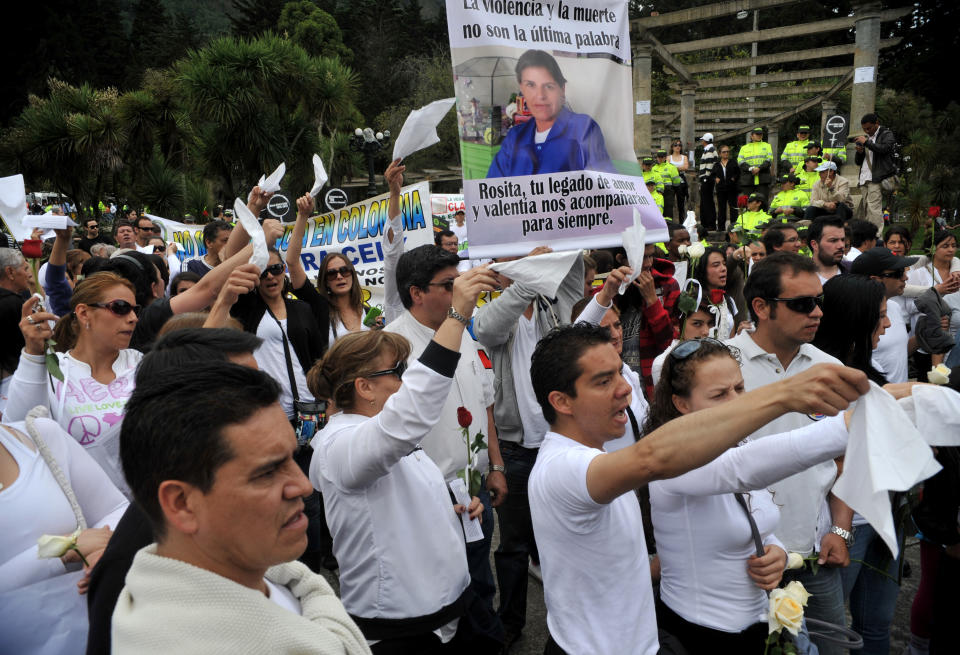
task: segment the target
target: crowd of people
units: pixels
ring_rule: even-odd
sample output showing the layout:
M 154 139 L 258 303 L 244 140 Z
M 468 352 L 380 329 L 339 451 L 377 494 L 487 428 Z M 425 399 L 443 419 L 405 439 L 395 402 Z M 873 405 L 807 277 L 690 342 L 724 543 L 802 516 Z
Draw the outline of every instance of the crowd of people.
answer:
M 529 577 L 542 579 L 549 632 L 545 654 L 766 653 L 768 592 L 795 580 L 810 593 L 805 617 L 842 630 L 848 626 L 863 639 L 863 653 L 888 653 L 903 548 L 894 559 L 877 530 L 832 493 L 850 439 L 851 405 L 876 385 L 903 399 L 933 366 L 960 364 L 960 264 L 952 231 L 928 229 L 923 256 L 914 256 L 911 232 L 854 218 L 831 152 L 813 162 L 803 129 L 784 152 L 782 189 L 765 213 L 770 151 L 759 134 L 734 164 L 726 145 L 706 172 L 722 208 L 702 221 L 722 228 L 739 192 L 750 191 L 751 208 L 734 220 L 729 247 L 705 247 L 694 257 L 689 230 L 671 221 L 667 243 L 646 245 L 642 261 L 629 261 L 623 247 L 549 258 L 550 248 L 534 246 L 526 260 L 558 289 L 549 296 L 504 259 L 465 265 L 457 244 L 462 218 L 432 244 L 406 248 L 400 200 L 405 166 L 395 160 L 384 173 L 391 194 L 383 237 L 384 307 L 368 306 L 350 256 L 332 252 L 321 261 L 316 282 L 307 278 L 300 247 L 314 203 L 309 194 L 297 199 L 297 219 L 285 253 L 273 248 L 284 228 L 271 218 L 261 223 L 269 253 L 262 269 L 250 259 L 256 248 L 243 225 L 211 220 L 202 230 L 206 254 L 181 265 L 148 218 L 131 211 L 115 228 L 115 242 L 100 235 L 97 220 L 84 221 L 78 245 L 70 229 L 58 230 L 34 297 L 34 275 L 19 249 L 0 247 L 0 507 L 0 607 L 4 616 L 4 652 L 171 653 L 508 653 L 526 633 Z M 922 576 L 912 615 L 910 654 L 953 652 L 948 596 L 960 578 L 958 448 L 940 447 L 942 471 L 928 481 L 919 505 L 904 493 L 895 497 L 922 533 Z M 679 174 L 693 168 L 677 144 L 643 165 L 669 189 L 681 215 L 688 198 Z M 841 653 L 837 639 L 804 627 L 795 638 L 798 652 Z M 259 216 L 271 196 L 255 186 L 247 208 Z M 883 144 L 884 132 L 865 119 L 866 143 Z M 881 145 L 865 145 L 873 172 L 881 169 Z M 338 594 L 318 571 L 336 572 Z M 960 373 L 947 373 L 947 384 L 960 390 Z M 804 231 L 791 221 L 801 214 L 812 221 Z M 900 542 L 917 531 L 900 522 Z M 744 228 L 751 211 L 767 216 Z

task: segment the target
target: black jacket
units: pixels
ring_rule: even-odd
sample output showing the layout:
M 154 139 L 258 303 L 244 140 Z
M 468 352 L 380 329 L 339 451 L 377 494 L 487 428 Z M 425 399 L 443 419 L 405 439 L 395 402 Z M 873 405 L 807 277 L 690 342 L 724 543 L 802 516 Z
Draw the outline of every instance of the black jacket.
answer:
M 741 172 L 735 160 L 729 158 L 725 169 L 718 160 L 714 166 L 710 180 L 719 179 L 720 181 L 716 185 L 717 191 L 729 193 L 737 190 L 739 185 L 738 183 Z
M 19 325 L 21 318 L 22 306 L 24 302 L 24 297 L 5 288 L 0 288 L 0 368 L 4 377 L 13 373 L 18 365 L 21 351 L 25 343 Z
M 871 181 L 877 183 L 897 173 L 897 168 L 894 156 L 896 140 L 892 131 L 888 128 L 880 126 L 876 134 L 875 142 L 867 141 L 863 144 L 865 148 L 862 152 L 858 151 L 855 155 L 855 162 L 858 168 L 862 167 L 866 152 L 869 148 L 873 153 L 871 169 Z

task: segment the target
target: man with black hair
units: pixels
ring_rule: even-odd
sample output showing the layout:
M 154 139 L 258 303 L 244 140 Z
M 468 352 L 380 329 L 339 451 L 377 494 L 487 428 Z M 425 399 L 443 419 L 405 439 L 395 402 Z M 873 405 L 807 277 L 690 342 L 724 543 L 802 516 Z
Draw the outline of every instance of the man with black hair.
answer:
M 764 232 L 761 240 L 765 248 L 765 253 L 770 254 L 783 251 L 793 253 L 798 253 L 802 246 L 797 228 L 793 223 L 772 223 Z
M 787 412 L 823 411 L 833 415 L 869 388 L 865 374 L 841 367 L 822 367 L 719 405 L 672 420 L 630 446 L 607 454 L 604 444 L 623 435 L 627 427 L 632 388 L 621 373 L 621 362 L 607 328 L 582 323 L 554 330 L 538 343 L 531 364 L 532 386 L 549 427 L 529 479 L 530 509 L 542 561 L 549 640 L 544 653 L 589 653 L 593 655 L 656 654 L 659 647 L 649 566 L 640 509 L 632 490 L 650 481 L 677 476 L 708 463 L 753 431 Z M 842 398 L 834 405 L 823 401 L 835 392 Z
M 859 170 L 858 182 L 862 189 L 860 203 L 863 207 L 864 217 L 880 230 L 884 228 L 882 199 L 882 182 L 896 175 L 897 171 L 897 164 L 895 160 L 896 138 L 891 130 L 880 125 L 878 116 L 874 113 L 868 113 L 861 118 L 861 126 L 865 134 L 852 138 L 856 147 L 855 162 Z
M 234 653 L 253 649 L 281 653 L 370 653 L 365 640 L 324 578 L 294 560 L 305 550 L 307 522 L 302 497 L 314 491 L 295 461 L 296 439 L 279 400 L 279 386 L 268 374 L 237 364 L 213 361 L 195 366 L 188 376 L 165 376 L 137 386 L 127 405 L 121 435 L 121 461 L 135 498 L 147 517 L 157 542 L 139 551 L 127 575 L 112 620 L 112 653 L 162 654 L 174 652 Z
M 808 230 L 808 240 L 813 262 L 817 269 L 817 274 L 822 284 L 836 275 L 846 273 L 849 265 L 844 259 L 845 235 L 843 222 L 839 216 L 831 215 L 825 215 L 813 220 Z
M 421 442 L 421 447 L 436 464 L 449 483 L 468 462 L 458 419 L 458 408 L 466 408 L 472 416 L 469 434 L 483 433 L 487 446 L 473 466 L 485 473 L 484 488 L 477 494 L 485 508 L 481 518 L 484 539 L 466 545 L 468 564 L 475 592 L 492 611 L 496 587 L 489 559 L 494 523 L 492 507 L 499 506 L 507 495 L 507 482 L 500 452 L 497 429 L 493 419 L 494 394 L 492 377 L 479 354 L 477 345 L 467 330 L 463 332 L 454 383 L 445 401 L 440 420 Z M 390 193 L 386 231 L 383 239 L 386 329 L 406 337 L 412 346 L 407 362 L 413 364 L 430 342 L 436 330 L 447 318 L 452 310 L 453 282 L 459 275 L 457 253 L 432 245 L 423 245 L 405 252 L 400 197 L 405 167 L 394 160 L 385 173 Z M 583 292 L 582 272 L 578 288 Z
M 814 262 L 810 259 L 793 253 L 771 253 L 755 265 L 744 288 L 744 295 L 755 329 L 752 334 L 745 331 L 726 342 L 740 349 L 742 371 L 747 390 L 802 374 L 815 365 L 822 363 L 841 364 L 838 360 L 811 345 L 822 317 L 823 291 Z M 775 534 L 790 552 L 797 552 L 806 557 L 815 551 L 819 542 L 818 573 L 805 570 L 784 572 L 784 581 L 799 580 L 812 595 L 805 615 L 839 625 L 846 625 L 842 586 L 838 567 L 849 565 L 848 549 L 853 513 L 847 505 L 829 493 L 838 474 L 833 460 L 812 467 L 770 486 L 781 508 L 781 519 Z M 749 439 L 757 439 L 809 425 L 823 416 L 792 411 L 765 425 L 751 434 Z M 840 648 L 814 638 L 814 642 L 825 655 L 839 654 Z M 824 534 L 818 528 L 822 525 L 833 526 Z
M 145 215 L 137 218 L 134 224 L 134 228 L 136 232 L 136 249 L 146 254 L 152 254 L 153 250 L 149 242 L 152 237 L 161 233 L 161 228 L 153 223 L 151 219 Z
M 446 251 L 456 255 L 458 252 L 458 237 L 450 230 L 443 230 L 434 234 L 435 245 Z
M 874 248 L 877 244 L 878 230 L 877 226 L 870 222 L 858 219 L 852 219 L 847 224 L 850 231 L 850 235 L 851 247 L 843 258 L 849 261 L 853 261 L 863 252 Z
M 110 652 L 110 625 L 113 612 L 125 578 L 137 551 L 153 543 L 154 534 L 148 518 L 136 503 L 132 503 L 118 523 L 111 539 L 95 567 L 91 570 L 87 594 L 90 629 L 88 634 L 87 653 L 93 655 Z M 256 369 L 257 365 L 253 355 L 262 340 L 254 335 L 240 330 L 220 328 L 190 328 L 171 332 L 158 340 L 151 352 L 145 356 L 138 367 L 135 380 L 135 385 L 150 385 L 155 380 L 173 378 L 196 366 L 198 362 L 227 361 Z
M 691 238 L 688 230 L 682 225 L 673 221 L 667 221 L 669 240 L 666 244 L 666 259 L 673 262 L 681 261 L 685 258 L 679 252 L 680 245 L 691 246 Z
M 227 242 L 233 227 L 224 220 L 214 220 L 205 225 L 203 231 L 203 240 L 206 251 L 202 258 L 186 260 L 181 270 L 192 272 L 202 277 L 220 263 L 220 254 Z
M 95 218 L 89 218 L 84 221 L 84 235 L 79 241 L 78 247 L 83 250 L 89 253 L 93 244 L 102 243 L 112 245 L 113 241 L 106 235 L 100 233 L 99 221 Z

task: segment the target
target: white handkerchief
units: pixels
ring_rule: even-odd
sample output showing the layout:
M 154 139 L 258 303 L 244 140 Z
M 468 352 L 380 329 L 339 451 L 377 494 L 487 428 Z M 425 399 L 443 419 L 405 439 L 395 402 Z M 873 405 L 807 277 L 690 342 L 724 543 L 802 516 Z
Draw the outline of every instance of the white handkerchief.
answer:
M 475 519 L 471 520 L 466 512 L 459 515 L 465 536 L 465 541 L 468 543 L 478 541 L 484 538 L 482 527 L 479 519 Z M 458 504 L 462 504 L 465 507 L 469 507 L 471 500 L 464 480 L 460 478 L 456 478 L 447 483 Z
M 675 270 L 673 276 L 681 288 L 683 287 L 684 283 L 688 278 L 688 261 L 679 261 L 677 262 L 673 262 Z
M 326 184 L 328 177 L 320 157 L 316 154 L 314 154 L 312 159 L 315 176 L 315 181 L 310 193 L 311 196 L 316 197 L 322 187 Z
M 402 159 L 420 150 L 428 147 L 440 141 L 436 128 L 445 115 L 455 103 L 455 97 L 435 101 L 419 109 L 413 110 L 407 117 L 399 135 L 396 139 L 393 154 L 393 160 Z
M 21 174 L 0 178 L 0 216 L 10 225 L 20 222 L 27 214 L 24 179 Z
M 923 439 L 931 446 L 960 446 L 960 394 L 948 387 L 928 385 L 916 385 L 912 391 L 912 395 L 900 400 L 899 404 L 916 426 Z
M 256 265 L 261 273 L 264 271 L 269 260 L 269 254 L 262 227 L 258 220 L 246 206 L 240 198 L 236 198 L 234 206 L 234 216 L 251 238 L 253 248 L 253 252 L 248 262 Z
M 634 206 L 633 211 L 634 225 L 623 232 L 623 244 L 629 264 L 634 271 L 620 286 L 618 292 L 622 296 L 640 274 L 645 247 L 646 229 L 642 222 L 642 218 L 640 213 Z
M 867 520 L 881 536 L 895 558 L 899 554 L 888 491 L 904 491 L 939 471 L 941 467 L 934 458 L 931 450 L 907 415 L 892 396 L 872 382 L 870 391 L 856 402 L 849 430 L 850 435 L 845 455 L 843 472 L 833 486 L 832 492 Z
M 697 225 L 696 216 L 694 211 L 688 211 L 685 219 L 682 224 L 684 228 L 686 228 L 689 234 L 691 243 L 699 242 L 699 238 L 696 226 Z
M 25 227 L 32 228 L 39 228 L 47 230 L 62 229 L 69 227 L 74 227 L 78 224 L 69 218 L 71 217 L 64 215 L 57 215 L 50 213 L 42 215 L 34 215 L 25 217 L 22 223 Z
M 576 251 L 571 251 L 547 253 L 508 262 L 501 262 L 490 265 L 490 269 L 501 273 L 507 277 L 532 289 L 537 293 L 553 299 L 564 278 L 568 275 L 580 252 Z
M 281 188 L 280 183 L 285 174 L 285 162 L 282 162 L 273 173 L 270 174 L 269 177 L 261 176 L 258 185 L 264 193 L 272 193 L 277 191 Z

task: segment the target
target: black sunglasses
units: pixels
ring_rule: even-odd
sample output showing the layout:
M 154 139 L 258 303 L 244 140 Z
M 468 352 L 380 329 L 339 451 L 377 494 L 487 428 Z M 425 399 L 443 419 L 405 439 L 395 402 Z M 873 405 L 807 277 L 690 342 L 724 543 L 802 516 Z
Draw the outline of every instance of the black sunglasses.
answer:
M 896 269 L 891 271 L 878 274 L 878 277 L 883 278 L 895 279 L 899 279 L 903 277 L 904 271 L 906 269 L 900 268 L 902 269 Z
M 342 267 L 331 269 L 326 270 L 326 278 L 330 280 L 337 278 L 339 276 L 346 278 L 351 277 L 352 271 L 350 267 L 344 266 L 340 266 Z
M 448 292 L 452 292 L 454 285 L 454 280 L 450 280 L 443 282 L 432 282 L 428 283 L 428 286 L 437 286 L 442 287 Z
M 776 301 L 781 302 L 790 310 L 802 314 L 810 314 L 816 306 L 822 309 L 824 301 L 824 294 L 816 296 L 805 296 L 790 298 L 766 298 L 768 302 Z
M 708 337 L 704 337 L 700 339 L 687 340 L 677 345 L 674 349 L 670 351 L 670 356 L 674 359 L 680 361 L 684 360 L 701 348 L 704 343 L 709 343 L 726 348 L 729 348 L 719 340 Z
M 88 230 L 97 230 L 99 229 L 99 225 L 95 224 L 91 224 L 93 225 L 88 225 L 86 226 Z
M 402 376 L 407 367 L 406 361 L 400 361 L 392 368 L 373 372 L 362 377 L 369 378 L 390 375 L 396 375 L 398 379 L 402 379 Z
M 263 272 L 261 273 L 260 278 L 263 279 L 267 277 L 267 275 L 279 276 L 283 275 L 285 267 L 281 262 L 277 264 L 271 265 L 265 268 Z
M 134 305 L 124 300 L 115 300 L 105 303 L 87 303 L 88 307 L 105 308 L 109 310 L 114 314 L 118 316 L 127 316 L 132 310 L 138 317 L 141 310 L 141 305 Z
M 137 231 L 143 231 L 157 233 L 161 233 L 161 228 L 156 226 L 144 227 L 136 226 Z

